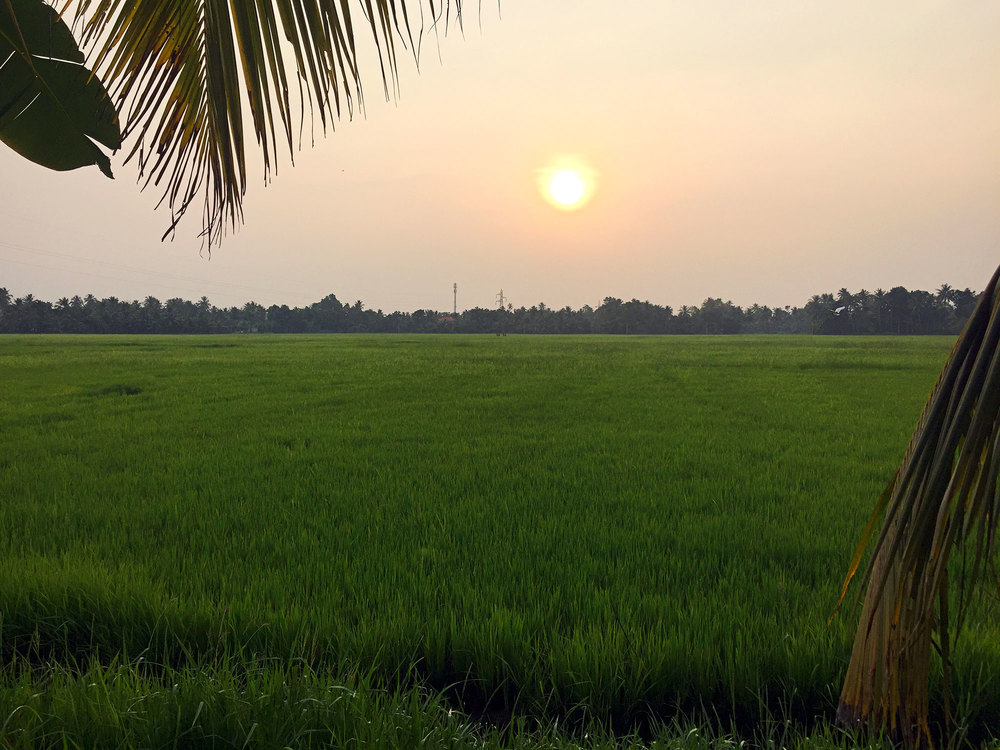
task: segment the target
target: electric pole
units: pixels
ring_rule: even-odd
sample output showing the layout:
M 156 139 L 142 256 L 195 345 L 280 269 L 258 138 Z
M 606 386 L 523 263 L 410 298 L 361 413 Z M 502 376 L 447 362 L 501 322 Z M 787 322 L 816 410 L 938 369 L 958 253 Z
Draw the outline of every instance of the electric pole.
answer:
M 453 285 L 453 300 L 454 298 L 453 307 L 453 314 L 457 316 L 457 281 Z

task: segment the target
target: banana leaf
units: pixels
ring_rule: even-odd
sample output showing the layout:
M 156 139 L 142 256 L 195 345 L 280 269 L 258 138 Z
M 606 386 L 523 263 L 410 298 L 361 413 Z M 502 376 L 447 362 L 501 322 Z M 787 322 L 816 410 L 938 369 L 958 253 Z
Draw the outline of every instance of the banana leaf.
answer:
M 26 158 L 54 170 L 68 170 L 96 164 L 108 177 L 112 176 L 110 159 L 95 141 L 113 150 L 121 146 L 121 137 L 117 113 L 103 84 L 84 64 L 84 57 L 69 28 L 56 11 L 41 0 L 0 0 L 0 140 Z

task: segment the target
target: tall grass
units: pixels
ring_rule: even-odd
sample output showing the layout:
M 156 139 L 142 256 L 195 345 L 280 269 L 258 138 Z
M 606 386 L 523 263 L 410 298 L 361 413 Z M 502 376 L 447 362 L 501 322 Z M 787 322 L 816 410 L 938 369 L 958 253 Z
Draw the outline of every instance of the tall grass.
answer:
M 951 345 L 946 339 L 330 337 L 10 337 L 0 340 L 0 543 L 0 651 L 8 662 L 123 670 L 140 658 L 187 676 L 261 663 L 298 664 L 327 681 L 358 672 L 398 696 L 418 683 L 469 714 L 501 725 L 518 717 L 626 732 L 684 714 L 713 713 L 745 728 L 779 714 L 805 721 L 832 713 L 851 642 L 847 618 L 825 625 L 870 501 L 893 473 L 916 415 Z M 1000 707 L 1000 691 L 977 670 L 999 666 L 995 626 L 979 617 L 956 669 L 973 691 L 967 715 L 980 724 Z
M 162 671 L 155 678 L 139 664 L 92 663 L 74 671 L 57 665 L 44 670 L 17 662 L 4 667 L 0 692 L 0 747 L 12 750 L 35 750 L 39 748 L 133 748 L 168 747 L 203 748 L 324 748 L 369 747 L 404 750 L 435 748 L 490 750 L 729 750 L 751 746 L 769 748 L 854 748 L 863 743 L 872 750 L 892 747 L 884 739 L 823 727 L 807 735 L 787 720 L 772 716 L 747 739 L 712 726 L 673 721 L 657 724 L 649 738 L 617 735 L 596 724 L 570 737 L 557 723 L 540 724 L 519 719 L 502 728 L 485 727 L 450 707 L 441 695 L 416 687 L 391 692 L 373 685 L 370 677 L 351 673 L 335 683 L 301 665 L 258 665 L 248 672 L 245 663 Z

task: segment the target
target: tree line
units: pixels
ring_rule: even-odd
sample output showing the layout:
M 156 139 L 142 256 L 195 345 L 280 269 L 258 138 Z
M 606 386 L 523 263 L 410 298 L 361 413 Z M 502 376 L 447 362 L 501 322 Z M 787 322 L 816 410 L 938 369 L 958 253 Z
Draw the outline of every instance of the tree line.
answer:
M 945 283 L 934 292 L 898 288 L 851 292 L 846 289 L 812 296 L 802 307 L 738 306 L 718 298 L 708 298 L 699 306 L 683 306 L 678 310 L 644 301 L 606 297 L 598 307 L 552 309 L 542 303 L 529 307 L 483 308 L 477 307 L 456 313 L 420 309 L 410 313 L 367 309 L 361 301 L 344 305 L 333 293 L 308 306 L 291 308 L 286 305 L 263 306 L 254 302 L 226 308 L 212 305 L 206 296 L 195 302 L 173 297 L 163 302 L 149 295 L 143 302 L 85 296 L 64 297 L 53 303 L 27 295 L 15 299 L 5 288 L 0 288 L 0 333 L 126 333 L 173 334 L 216 333 L 436 333 L 695 334 L 781 333 L 792 334 L 958 334 L 970 315 L 979 295 L 968 288 L 958 291 Z

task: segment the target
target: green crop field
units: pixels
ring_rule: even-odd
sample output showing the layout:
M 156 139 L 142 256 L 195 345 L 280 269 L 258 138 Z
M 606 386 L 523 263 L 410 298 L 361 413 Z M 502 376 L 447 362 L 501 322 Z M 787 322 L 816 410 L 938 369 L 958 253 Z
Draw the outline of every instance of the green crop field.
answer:
M 832 716 L 856 620 L 849 607 L 828 625 L 850 557 L 873 502 L 895 470 L 917 417 L 953 342 L 943 338 L 734 337 L 481 337 L 435 336 L 24 337 L 0 337 L 0 746 L 141 744 L 219 746 L 339 745 L 347 735 L 364 744 L 407 747 L 414 738 L 466 747 L 460 716 L 486 720 L 478 725 L 600 727 L 620 735 L 636 730 L 648 741 L 677 716 L 715 716 L 723 732 L 780 716 L 804 723 Z M 1000 635 L 993 620 L 977 616 L 957 653 L 958 687 L 969 724 L 987 727 L 1000 713 Z

